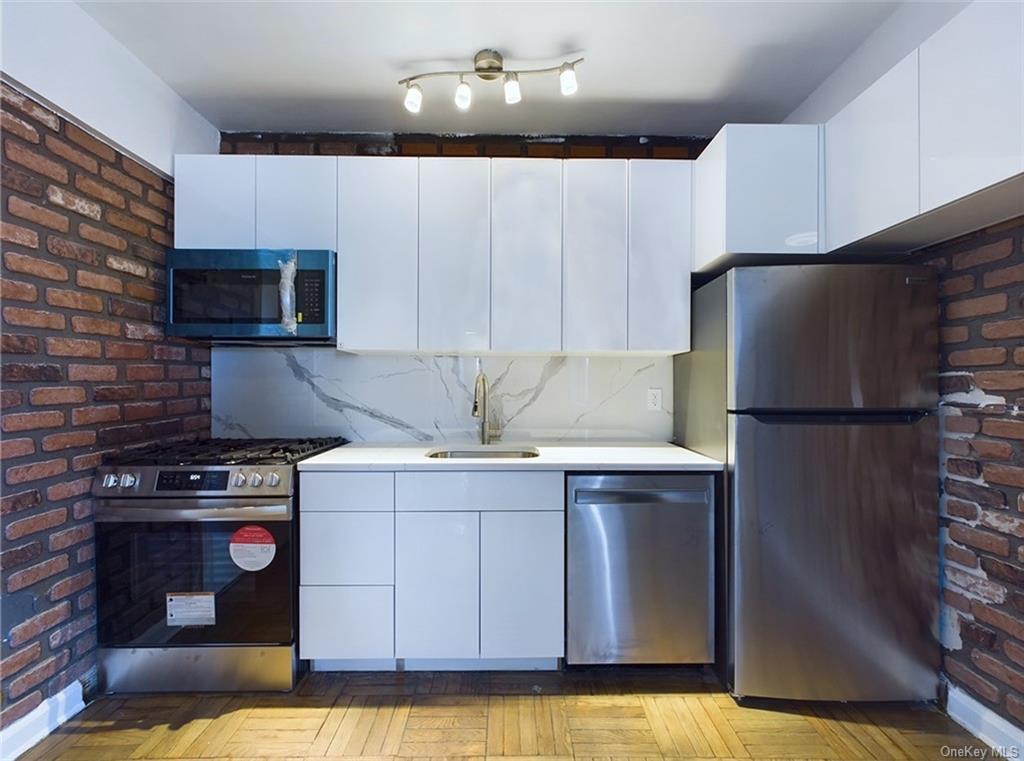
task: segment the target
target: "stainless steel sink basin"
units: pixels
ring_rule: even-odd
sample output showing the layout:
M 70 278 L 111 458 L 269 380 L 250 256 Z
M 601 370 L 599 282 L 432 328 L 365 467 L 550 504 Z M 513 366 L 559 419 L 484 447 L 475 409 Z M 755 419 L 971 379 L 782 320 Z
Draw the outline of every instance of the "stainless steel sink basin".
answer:
M 531 458 L 539 456 L 539 451 L 535 448 L 494 448 L 488 447 L 457 449 L 439 448 L 428 451 L 425 456 L 430 458 L 441 459 L 469 459 L 492 458 Z

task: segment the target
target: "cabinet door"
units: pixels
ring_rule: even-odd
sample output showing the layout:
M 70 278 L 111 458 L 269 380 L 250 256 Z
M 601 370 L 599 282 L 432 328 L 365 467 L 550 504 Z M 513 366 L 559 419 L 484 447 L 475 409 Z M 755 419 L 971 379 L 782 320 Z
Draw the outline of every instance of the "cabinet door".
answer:
M 919 214 L 918 55 L 916 49 L 827 122 L 825 129 L 826 161 L 826 234 L 830 251 L 878 232 Z
M 481 515 L 480 638 L 480 656 L 486 658 L 547 658 L 562 657 L 564 649 L 564 512 L 494 512 Z
M 491 286 L 491 348 L 496 351 L 550 352 L 561 350 L 562 246 L 561 184 L 562 180 L 562 161 L 547 159 L 493 159 L 491 166 L 492 177 Z
M 389 586 L 299 586 L 299 657 L 305 659 L 361 659 L 394 657 L 394 589 Z
M 395 614 L 396 656 L 400 658 L 475 658 L 479 656 L 479 514 L 474 512 L 396 513 L 396 609 Z
M 628 349 L 635 351 L 689 351 L 690 342 L 691 200 L 691 162 L 675 161 L 633 160 L 629 163 L 628 343 Z
M 394 581 L 394 514 L 381 512 L 309 512 L 302 515 L 300 526 L 300 585 L 392 585 Z
M 564 218 L 563 241 L 564 273 L 563 300 L 563 348 L 572 352 L 625 350 L 627 346 L 627 166 L 626 160 L 569 160 L 564 163 Z
M 323 156 L 275 156 L 256 156 L 256 246 L 260 248 L 283 249 L 337 249 L 337 158 Z
M 420 158 L 419 199 L 419 350 L 468 351 L 488 350 L 490 345 L 489 313 L 490 309 L 490 161 L 482 158 Z
M 973 2 L 920 46 L 921 171 L 921 211 L 928 211 L 1024 171 L 1024 4 L 1011 2 Z
M 418 159 L 408 157 L 343 157 L 338 159 L 338 348 L 348 350 L 392 350 L 415 351 L 417 347 L 418 303 Z
M 251 249 L 255 247 L 255 156 L 233 155 L 176 155 L 175 160 L 175 247 L 180 248 L 219 249 Z

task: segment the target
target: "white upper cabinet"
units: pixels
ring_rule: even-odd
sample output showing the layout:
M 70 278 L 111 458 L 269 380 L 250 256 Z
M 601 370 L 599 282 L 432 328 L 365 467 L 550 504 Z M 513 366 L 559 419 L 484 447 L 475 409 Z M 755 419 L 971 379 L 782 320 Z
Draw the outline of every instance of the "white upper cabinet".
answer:
M 723 127 L 694 163 L 694 270 L 704 271 L 723 263 L 729 256 L 739 254 L 815 254 L 819 252 L 819 129 L 817 125 L 773 125 L 731 124 Z
M 978 1 L 972 3 L 920 46 L 920 141 L 921 211 L 928 211 L 1024 171 L 1024 4 L 1017 2 L 996 2 Z
M 423 351 L 484 351 L 490 349 L 490 160 L 482 158 L 425 158 L 419 160 L 419 348 Z
M 256 199 L 255 203 L 256 247 L 274 249 L 337 249 L 337 159 L 333 157 L 260 155 L 255 157 L 256 167 Z
M 628 349 L 632 351 L 664 351 L 675 353 L 690 350 L 691 204 L 692 162 L 668 160 L 634 160 L 629 162 L 628 331 Z
M 569 352 L 594 352 L 621 351 L 627 349 L 627 260 L 628 198 L 627 161 L 612 159 L 565 161 L 563 171 L 563 349 Z
M 176 155 L 175 160 L 175 247 L 206 249 L 251 249 L 256 247 L 255 236 L 256 156 Z
M 416 351 L 418 344 L 418 159 L 405 157 L 343 157 L 338 160 L 338 230 L 338 286 L 337 290 L 338 348 L 351 351 L 369 350 Z
M 914 50 L 825 124 L 826 184 L 826 214 L 827 250 L 832 251 L 919 214 L 919 177 L 918 51 Z M 973 136 L 961 136 L 960 140 L 974 140 Z
M 558 352 L 562 346 L 561 323 L 562 293 L 562 161 L 550 159 L 494 159 L 491 163 L 491 349 L 495 351 Z

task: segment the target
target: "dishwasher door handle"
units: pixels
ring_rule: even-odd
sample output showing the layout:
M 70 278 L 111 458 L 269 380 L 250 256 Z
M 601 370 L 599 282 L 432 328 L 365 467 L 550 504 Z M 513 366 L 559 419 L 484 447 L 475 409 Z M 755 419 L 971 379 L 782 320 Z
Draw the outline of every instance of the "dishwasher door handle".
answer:
M 706 505 L 710 503 L 710 495 L 707 489 L 691 489 L 575 489 L 573 499 L 575 505 L 615 505 L 660 503 L 673 504 L 680 503 Z

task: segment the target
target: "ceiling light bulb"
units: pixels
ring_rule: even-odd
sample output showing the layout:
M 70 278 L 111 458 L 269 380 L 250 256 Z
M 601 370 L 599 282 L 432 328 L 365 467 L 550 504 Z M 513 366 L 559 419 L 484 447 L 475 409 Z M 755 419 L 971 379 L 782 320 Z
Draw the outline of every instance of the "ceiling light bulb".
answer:
M 514 73 L 506 73 L 504 80 L 504 97 L 506 103 L 512 105 L 520 102 L 522 98 L 519 84 L 518 75 Z
M 561 95 L 566 96 L 571 95 L 578 91 L 578 84 L 574 67 L 573 65 L 566 63 L 561 66 L 559 75 Z
M 411 84 L 407 86 L 407 90 L 404 102 L 404 106 L 406 110 L 414 114 L 420 113 L 423 95 L 420 86 L 416 84 Z
M 458 109 L 465 111 L 469 109 L 472 101 L 472 92 L 469 84 L 460 77 L 460 82 L 455 91 L 454 101 Z

